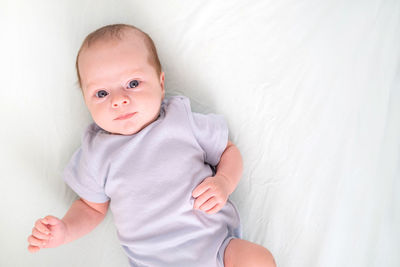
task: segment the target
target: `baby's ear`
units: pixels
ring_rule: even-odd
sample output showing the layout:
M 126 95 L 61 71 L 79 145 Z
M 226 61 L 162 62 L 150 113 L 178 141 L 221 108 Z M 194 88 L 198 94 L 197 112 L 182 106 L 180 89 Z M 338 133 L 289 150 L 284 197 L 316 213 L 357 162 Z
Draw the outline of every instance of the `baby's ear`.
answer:
M 162 72 L 160 74 L 160 82 L 162 86 L 163 88 L 164 86 L 165 74 L 166 73 Z
M 160 83 L 162 90 L 164 96 L 165 89 L 164 91 L 164 86 L 165 76 L 164 72 L 161 72 L 160 77 Z

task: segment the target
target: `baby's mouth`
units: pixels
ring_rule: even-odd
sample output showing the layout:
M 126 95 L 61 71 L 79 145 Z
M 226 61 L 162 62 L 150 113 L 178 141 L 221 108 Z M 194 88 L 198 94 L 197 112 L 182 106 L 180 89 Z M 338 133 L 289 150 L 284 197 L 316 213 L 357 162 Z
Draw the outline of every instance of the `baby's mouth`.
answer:
M 114 119 L 115 120 L 125 120 L 130 118 L 137 113 L 135 112 L 131 113 L 128 113 L 120 116 Z

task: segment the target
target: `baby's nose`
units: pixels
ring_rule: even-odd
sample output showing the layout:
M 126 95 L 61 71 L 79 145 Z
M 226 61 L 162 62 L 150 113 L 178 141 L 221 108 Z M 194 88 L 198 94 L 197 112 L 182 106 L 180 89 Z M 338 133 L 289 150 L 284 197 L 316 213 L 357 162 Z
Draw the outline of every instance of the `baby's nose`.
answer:
M 128 105 L 130 102 L 129 98 L 126 96 L 118 96 L 120 97 L 115 97 L 112 102 L 112 106 L 113 108 L 117 108 L 122 106 L 124 105 Z

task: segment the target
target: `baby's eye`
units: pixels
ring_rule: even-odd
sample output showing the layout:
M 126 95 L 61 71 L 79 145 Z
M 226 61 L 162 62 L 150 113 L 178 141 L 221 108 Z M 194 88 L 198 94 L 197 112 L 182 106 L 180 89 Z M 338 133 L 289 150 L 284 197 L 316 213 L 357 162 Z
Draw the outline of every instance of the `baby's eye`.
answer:
M 138 86 L 139 85 L 139 81 L 135 80 L 133 80 L 129 82 L 128 88 L 134 88 Z
M 108 92 L 104 90 L 98 90 L 100 91 L 96 92 L 96 97 L 101 98 L 103 98 L 107 96 L 108 94 Z

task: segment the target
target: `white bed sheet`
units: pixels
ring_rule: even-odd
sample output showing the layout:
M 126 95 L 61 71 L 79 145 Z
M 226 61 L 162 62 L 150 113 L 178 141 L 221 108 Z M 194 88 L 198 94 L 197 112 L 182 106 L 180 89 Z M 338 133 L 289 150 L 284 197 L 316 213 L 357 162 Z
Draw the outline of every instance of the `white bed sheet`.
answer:
M 91 120 L 77 87 L 74 66 L 75 56 L 83 38 L 94 29 L 110 23 L 131 23 L 141 28 L 152 36 L 157 46 L 166 76 L 167 94 L 183 94 L 191 98 L 195 111 L 223 113 L 228 120 L 231 140 L 241 149 L 245 167 L 242 180 L 232 196 L 240 211 L 245 239 L 264 245 L 271 251 L 280 267 L 400 266 L 400 64 L 400 1 L 356 0 L 211 1 L 83 1 L 7 0 L 0 2 L 0 20 L 2 27 L 0 50 L 1 113 L 1 139 L 0 266 L 129 266 L 119 245 L 110 213 L 94 232 L 77 241 L 55 249 L 48 249 L 32 255 L 27 252 L 27 238 L 36 219 L 49 214 L 62 217 L 76 196 L 61 180 L 61 173 L 73 151 L 78 148 L 82 131 Z

